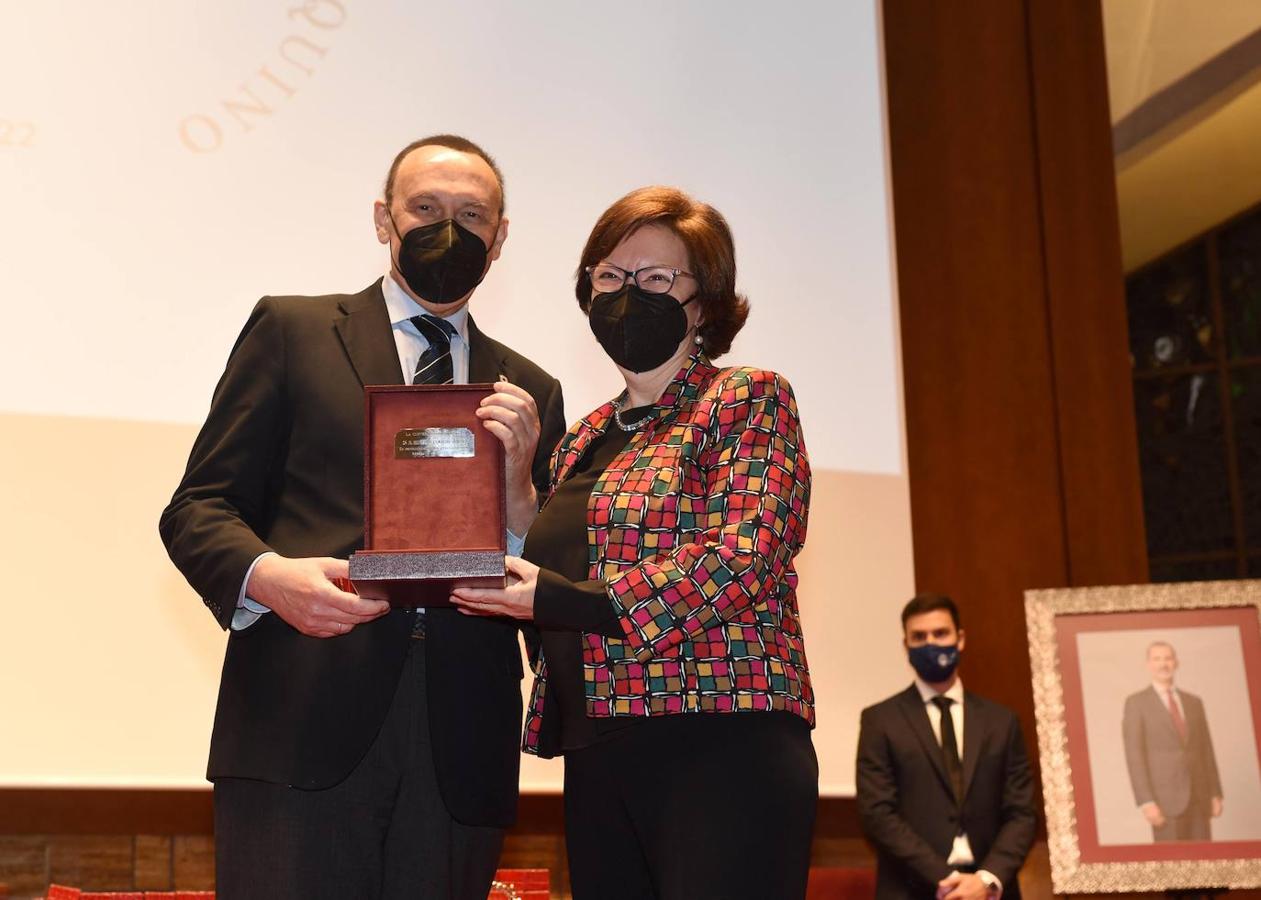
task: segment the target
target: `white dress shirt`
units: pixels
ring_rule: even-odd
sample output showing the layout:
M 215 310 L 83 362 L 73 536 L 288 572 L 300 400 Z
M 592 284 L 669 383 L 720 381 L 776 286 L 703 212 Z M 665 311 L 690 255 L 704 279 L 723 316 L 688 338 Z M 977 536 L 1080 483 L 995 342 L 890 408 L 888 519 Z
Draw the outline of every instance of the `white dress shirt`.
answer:
M 387 272 L 381 285 L 401 368 L 406 383 L 410 383 L 418 361 L 429 346 L 429 342 L 412 322 L 411 318 L 427 313 L 395 280 L 392 272 Z M 468 384 L 469 376 L 468 309 L 466 304 L 443 318 L 454 327 L 455 333 L 451 338 L 451 355 L 454 384 Z M 269 551 L 261 554 L 252 561 L 243 578 L 231 626 L 233 630 L 241 630 L 253 624 L 263 614 L 270 612 L 269 608 L 246 596 L 246 586 L 255 567 L 261 559 L 273 553 Z M 524 548 L 524 537 L 517 537 L 510 530 L 507 534 L 507 553 L 518 557 Z
M 960 678 L 956 678 L 952 686 L 940 695 L 952 699 L 951 716 L 956 743 L 961 763 L 964 755 L 964 690 Z M 933 733 L 940 746 L 941 742 L 942 712 L 932 700 L 940 694 L 917 676 L 915 680 L 916 687 L 924 703 Z M 977 863 L 966 833 L 960 832 L 955 838 L 946 864 L 952 866 L 971 866 Z M 1001 881 L 989 871 L 980 870 L 976 873 L 988 882 L 996 885 L 998 896 L 1002 891 Z
M 382 282 L 382 290 L 405 382 L 410 383 L 420 356 L 429 348 L 429 342 L 411 321 L 413 317 L 423 315 L 428 312 L 400 287 L 391 274 L 387 273 Z M 442 317 L 455 328 L 455 334 L 451 338 L 451 356 L 454 384 L 467 384 L 469 380 L 468 307 L 466 303 L 450 315 Z

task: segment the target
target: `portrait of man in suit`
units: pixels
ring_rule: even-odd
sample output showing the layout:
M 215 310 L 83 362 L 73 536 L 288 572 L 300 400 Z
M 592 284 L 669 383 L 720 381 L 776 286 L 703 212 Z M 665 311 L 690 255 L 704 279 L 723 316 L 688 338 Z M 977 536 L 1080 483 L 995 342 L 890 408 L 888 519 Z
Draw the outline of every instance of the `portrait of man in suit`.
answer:
M 1125 755 L 1135 803 L 1151 827 L 1155 842 L 1212 840 L 1210 819 L 1223 815 L 1223 792 L 1203 701 L 1199 697 L 1175 686 L 1178 659 L 1175 648 L 1167 641 L 1155 641 L 1147 647 L 1146 666 L 1151 678 L 1150 685 L 1126 698 L 1122 726 Z
M 973 900 L 1021 897 L 1017 875 L 1033 842 L 1036 824 L 1031 773 L 1019 722 L 1013 711 L 964 689 L 957 667 L 966 642 L 957 605 L 944 595 L 922 594 L 912 599 L 902 611 L 903 645 L 916 677 L 907 689 L 862 711 L 857 757 L 857 801 L 863 830 L 877 852 L 877 900 Z
M 461 136 L 437 135 L 411 143 L 396 155 L 373 208 L 374 237 L 382 246 L 384 275 L 357 293 L 260 299 L 232 349 L 181 481 L 159 523 L 171 559 L 228 634 L 207 775 L 214 785 L 217 890 L 220 897 L 486 897 L 517 804 L 522 666 L 515 621 L 464 616 L 453 609 L 401 610 L 340 589 L 350 553 L 364 546 L 364 386 L 494 382 L 494 392 L 477 412 L 487 430 L 505 445 L 508 553 L 519 554 L 526 524 L 533 518 L 549 452 L 565 429 L 560 384 L 532 361 L 481 332 L 469 312 L 469 300 L 500 253 L 508 234 L 502 172 L 486 151 Z

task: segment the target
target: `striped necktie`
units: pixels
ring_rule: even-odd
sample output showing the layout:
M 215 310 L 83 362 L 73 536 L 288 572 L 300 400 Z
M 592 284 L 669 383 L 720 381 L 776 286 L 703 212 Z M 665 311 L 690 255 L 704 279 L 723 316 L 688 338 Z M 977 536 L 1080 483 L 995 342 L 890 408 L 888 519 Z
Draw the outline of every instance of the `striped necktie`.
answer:
M 453 365 L 450 342 L 452 336 L 456 334 L 455 328 L 447 320 L 424 313 L 409 319 L 427 340 L 429 345 L 419 358 L 412 381 L 413 385 L 440 385 L 453 383 Z M 412 639 L 424 639 L 426 634 L 426 612 L 422 609 L 418 609 L 413 620 Z
M 419 358 L 411 384 L 453 384 L 453 367 L 450 340 L 456 333 L 454 326 L 444 319 L 426 314 L 413 317 L 410 320 L 428 342 L 429 346 Z

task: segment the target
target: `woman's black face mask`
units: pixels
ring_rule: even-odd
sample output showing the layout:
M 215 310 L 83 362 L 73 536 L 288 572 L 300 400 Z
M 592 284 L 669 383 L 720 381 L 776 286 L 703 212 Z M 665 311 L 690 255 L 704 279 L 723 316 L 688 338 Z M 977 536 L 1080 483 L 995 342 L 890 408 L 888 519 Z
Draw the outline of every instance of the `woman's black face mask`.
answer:
M 668 294 L 657 294 L 645 292 L 629 280 L 616 292 L 595 294 L 589 309 L 589 326 L 605 351 L 615 363 L 627 370 L 638 373 L 651 370 L 663 364 L 673 356 L 688 332 L 688 320 L 683 308 L 695 297 L 681 303 Z

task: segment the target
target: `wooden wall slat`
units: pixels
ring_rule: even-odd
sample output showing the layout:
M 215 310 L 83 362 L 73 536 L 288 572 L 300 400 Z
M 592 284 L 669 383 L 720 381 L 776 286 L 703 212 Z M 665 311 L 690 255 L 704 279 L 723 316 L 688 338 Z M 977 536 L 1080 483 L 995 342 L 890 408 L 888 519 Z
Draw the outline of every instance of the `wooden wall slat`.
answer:
M 134 887 L 138 890 L 168 890 L 173 887 L 172 852 L 173 838 L 168 835 L 135 835 L 133 861 Z
M 76 886 L 91 885 L 94 889 L 111 891 L 128 890 L 133 887 L 133 838 L 125 835 L 92 836 L 84 835 L 60 835 L 50 838 L 48 850 L 48 879 L 52 883 Z
M 0 788 L 0 834 L 210 834 L 213 830 L 212 796 L 209 790 L 59 789 L 26 789 Z
M 1148 568 L 1128 345 L 1125 297 L 1112 149 L 1102 12 L 1098 3 L 1065 3 L 1060 0 L 1028 0 L 1031 71 L 1046 280 L 1046 298 L 1054 371 L 1069 585 L 1146 583 Z

